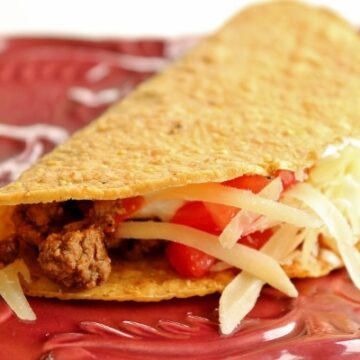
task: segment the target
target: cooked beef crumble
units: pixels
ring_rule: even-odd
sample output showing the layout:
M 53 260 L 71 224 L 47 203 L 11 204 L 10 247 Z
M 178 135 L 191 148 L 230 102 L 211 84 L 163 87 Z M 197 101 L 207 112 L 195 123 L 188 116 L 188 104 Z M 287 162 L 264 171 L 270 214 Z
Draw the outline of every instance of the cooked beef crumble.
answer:
M 139 260 L 145 257 L 150 255 L 159 253 L 159 252 L 164 250 L 164 240 L 149 240 L 127 239 L 123 239 L 120 241 L 118 241 L 118 245 L 115 249 L 119 251 L 121 258 L 133 261 L 134 260 Z
M 49 232 L 53 224 L 61 224 L 64 214 L 64 210 L 60 203 L 51 203 L 47 204 L 20 205 L 16 207 L 13 217 L 14 224 L 16 228 L 17 237 L 21 240 L 32 244 L 39 245 Z
M 125 214 L 121 199 L 112 201 L 71 201 L 43 204 L 20 205 L 14 210 L 13 221 L 16 227 L 16 234 L 7 245 L 3 244 L 3 250 L 0 242 L 0 263 L 11 262 L 16 256 L 18 242 L 26 242 L 38 247 L 38 263 L 43 273 L 56 282 L 68 288 L 81 289 L 87 289 L 97 286 L 109 277 L 111 267 L 107 249 L 113 249 L 122 259 L 135 260 L 154 252 L 158 252 L 162 247 L 162 242 L 156 241 L 126 240 L 116 238 L 115 234 L 117 217 L 121 217 Z
M 19 250 L 19 244 L 16 238 L 17 237 L 12 236 L 7 238 L 0 241 L 0 265 L 6 265 L 12 262 L 17 258 Z
M 98 228 L 91 227 L 87 229 L 71 231 L 63 233 L 57 233 L 51 234 L 40 244 L 38 262 L 42 270 L 48 277 L 65 286 L 70 288 L 87 289 L 97 286 L 108 278 L 111 270 L 110 261 L 107 251 L 104 245 L 104 233 Z
M 121 215 L 124 210 L 120 200 L 113 200 L 115 201 L 109 200 L 111 201 L 94 201 L 93 206 L 88 213 L 88 217 L 92 223 L 96 223 L 97 225 L 101 227 L 106 234 L 111 234 L 115 232 L 115 219 L 116 215 Z

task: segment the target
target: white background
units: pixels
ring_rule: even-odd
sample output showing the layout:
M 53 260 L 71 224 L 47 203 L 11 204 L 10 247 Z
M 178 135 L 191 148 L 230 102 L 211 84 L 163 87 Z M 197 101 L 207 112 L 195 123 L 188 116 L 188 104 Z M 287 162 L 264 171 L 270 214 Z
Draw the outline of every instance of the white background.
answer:
M 113 37 L 128 36 L 134 37 L 153 36 L 178 36 L 190 34 L 202 34 L 210 32 L 219 26 L 229 16 L 246 5 L 255 2 L 239 0 L 111 0 L 0 0 L 0 35 L 39 35 L 43 34 L 69 36 Z M 360 3 L 356 0 L 313 0 L 307 2 L 321 4 L 336 10 L 353 23 L 360 26 Z

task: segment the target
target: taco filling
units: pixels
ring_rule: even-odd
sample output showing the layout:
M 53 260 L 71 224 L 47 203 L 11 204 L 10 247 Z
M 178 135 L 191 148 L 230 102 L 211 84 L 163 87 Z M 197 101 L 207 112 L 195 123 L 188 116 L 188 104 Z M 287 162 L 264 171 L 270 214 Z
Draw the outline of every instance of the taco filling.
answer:
M 127 259 L 137 259 L 155 251 L 164 251 L 171 265 L 180 276 L 189 277 L 204 277 L 216 261 L 216 257 L 206 253 L 206 242 L 198 247 L 205 247 L 205 252 L 186 245 L 186 239 L 179 243 L 170 240 L 163 243 L 158 235 L 149 241 L 144 241 L 137 236 L 123 234 L 128 225 L 133 224 L 138 229 L 151 223 L 156 234 L 158 222 L 184 225 L 192 229 L 197 229 L 225 240 L 224 245 L 230 249 L 236 242 L 258 250 L 271 236 L 273 226 L 284 219 L 295 224 L 311 226 L 318 223 L 313 218 L 299 210 L 281 204 L 279 216 L 274 211 L 279 205 L 275 203 L 284 191 L 296 183 L 295 175 L 290 171 L 280 170 L 280 176 L 268 177 L 257 175 L 247 175 L 219 184 L 214 183 L 189 186 L 152 194 L 148 196 L 106 201 L 73 201 L 20 205 L 16 207 L 12 217 L 16 232 L 2 242 L 3 248 L 0 254 L 0 259 L 3 264 L 11 263 L 17 256 L 17 251 L 21 242 L 34 245 L 38 251 L 37 261 L 43 273 L 56 282 L 67 288 L 86 289 L 92 288 L 107 280 L 111 271 L 110 250 L 116 249 L 118 254 Z M 266 215 L 246 210 L 239 210 L 242 204 L 261 212 L 270 213 L 271 224 Z M 231 197 L 230 203 L 239 203 L 236 207 L 223 204 L 222 192 L 226 197 L 228 190 Z M 173 231 L 175 239 L 177 226 L 169 226 L 169 237 Z M 262 204 L 259 196 L 271 199 Z M 213 203 L 209 190 L 216 198 Z M 168 197 L 177 199 L 168 201 Z M 194 199 L 190 202 L 185 198 Z M 235 225 L 238 229 L 231 230 Z
M 14 207 L 12 218 L 16 231 L 1 242 L 0 261 L 4 265 L 15 261 L 22 243 L 36 248 L 38 266 L 44 275 L 65 288 L 81 290 L 94 288 L 106 282 L 111 272 L 111 254 L 115 254 L 117 259 L 138 260 L 148 256 L 159 255 L 166 257 L 173 270 L 182 278 L 203 278 L 211 272 L 233 268 L 240 272 L 223 291 L 220 303 L 221 328 L 224 333 L 230 333 L 253 306 L 263 285 L 267 283 L 290 296 L 297 296 L 297 291 L 280 265 L 286 265 L 287 261 L 297 259 L 305 270 L 313 258 L 322 257 L 336 268 L 344 262 L 354 283 L 360 288 L 360 254 L 356 248 L 360 235 L 360 213 L 357 206 L 360 194 L 360 168 L 359 164 L 360 148 L 350 145 L 341 151 L 323 159 L 311 169 L 298 173 L 288 170 L 277 170 L 272 176 L 246 175 L 220 183 L 193 184 L 125 199 L 102 201 L 73 201 L 19 205 Z

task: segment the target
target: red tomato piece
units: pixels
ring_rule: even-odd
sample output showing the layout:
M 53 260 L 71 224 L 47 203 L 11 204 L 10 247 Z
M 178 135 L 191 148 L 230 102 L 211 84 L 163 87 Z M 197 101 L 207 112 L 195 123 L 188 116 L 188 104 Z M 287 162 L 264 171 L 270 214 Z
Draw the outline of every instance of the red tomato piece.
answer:
M 134 197 L 122 199 L 120 200 L 124 211 L 120 214 L 116 214 L 115 217 L 115 223 L 118 224 L 128 218 L 134 213 L 142 207 L 144 203 L 144 198 L 141 196 L 136 196 Z
M 215 258 L 200 251 L 182 244 L 172 242 L 168 244 L 166 251 L 167 258 L 171 265 L 180 276 L 188 278 L 191 277 L 199 278 L 204 276 L 208 273 L 210 268 L 213 264 L 215 262 Z
M 252 193 L 257 193 L 261 191 L 272 179 L 269 177 L 258 175 L 243 175 L 243 176 L 223 182 L 222 184 L 227 186 L 234 187 L 238 189 L 248 190 L 254 192 Z
M 197 202 L 188 202 L 177 211 L 171 221 L 173 223 L 182 224 L 214 234 L 218 235 L 222 230 L 239 210 L 238 208 L 223 205 L 196 201 Z M 174 243 L 170 243 L 167 248 L 166 254 L 170 263 L 180 276 L 187 277 L 201 277 L 207 274 L 211 265 L 215 262 L 215 258 L 196 249 L 180 244 Z M 239 189 L 248 190 L 257 193 L 263 189 L 271 180 L 270 178 L 258 175 L 244 175 L 244 176 L 224 182 L 224 185 L 231 186 Z M 263 232 L 256 232 L 239 240 L 240 243 L 258 249 L 269 239 L 272 234 L 271 230 L 267 230 Z
M 207 274 L 211 265 L 215 262 L 215 258 L 196 249 L 180 244 L 172 242 L 168 244 L 166 252 L 167 257 L 171 265 L 180 276 L 185 277 L 201 277 Z M 199 201 L 186 202 L 181 208 L 179 208 L 171 220 L 172 223 L 181 224 L 214 234 L 219 234 L 220 230 L 213 220 L 203 203 Z
M 274 176 L 276 177 L 280 177 L 283 185 L 283 190 L 285 191 L 297 183 L 297 182 L 294 171 L 279 169 L 275 171 Z
M 204 231 L 211 233 L 216 235 L 220 233 L 220 229 L 215 223 L 205 206 L 202 202 L 198 201 L 194 201 L 192 202 L 186 202 L 183 206 L 179 208 L 171 220 L 172 223 L 180 224 L 185 225 Z
M 205 206 L 209 212 L 210 215 L 216 225 L 222 230 L 223 230 L 233 217 L 238 213 L 239 209 L 235 207 L 212 203 L 204 203 Z
M 263 231 L 257 231 L 253 233 L 243 237 L 239 239 L 238 243 L 258 250 L 259 249 L 269 240 L 273 233 L 271 229 L 267 229 Z
M 259 175 L 243 175 L 243 176 L 223 182 L 222 184 L 228 186 L 244 190 L 248 190 L 254 193 L 257 193 L 263 189 L 271 180 L 271 178 Z M 236 214 L 239 210 L 238 208 L 219 204 L 210 203 L 206 203 L 205 205 L 212 217 L 214 221 L 220 228 L 220 229 L 224 229 L 225 227 Z

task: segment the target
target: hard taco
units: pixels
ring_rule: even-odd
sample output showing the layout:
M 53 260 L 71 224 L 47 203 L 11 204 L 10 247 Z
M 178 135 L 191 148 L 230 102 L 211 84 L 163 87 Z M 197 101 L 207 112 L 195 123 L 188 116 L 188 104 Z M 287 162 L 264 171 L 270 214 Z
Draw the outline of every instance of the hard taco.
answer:
M 32 319 L 33 315 L 25 303 L 15 274 L 23 273 L 23 289 L 27 295 L 70 299 L 156 301 L 222 292 L 219 311 L 221 332 L 229 334 L 254 305 L 263 285 L 268 284 L 290 296 L 297 296 L 297 291 L 289 278 L 319 276 L 345 265 L 356 287 L 360 287 L 360 255 L 356 247 L 360 236 L 360 125 L 360 42 L 358 34 L 347 23 L 328 11 L 293 2 L 280 2 L 250 7 L 236 16 L 218 32 L 204 41 L 181 60 L 137 89 L 128 97 L 38 162 L 15 182 L 0 189 L 1 225 L 0 260 L 4 266 L 0 273 L 0 293 L 21 318 Z

